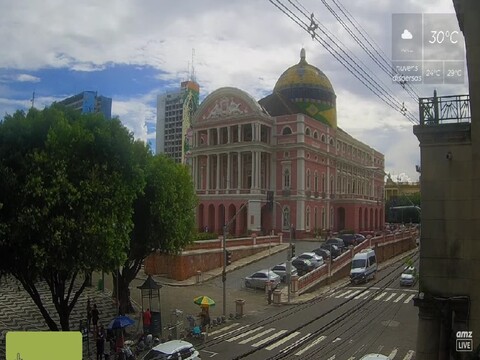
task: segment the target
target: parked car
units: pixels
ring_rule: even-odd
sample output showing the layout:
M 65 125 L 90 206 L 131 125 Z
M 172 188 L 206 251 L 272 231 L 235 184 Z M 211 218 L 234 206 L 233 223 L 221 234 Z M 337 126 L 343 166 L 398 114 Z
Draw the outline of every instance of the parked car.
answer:
M 271 270 L 265 269 L 256 272 L 249 276 L 245 278 L 245 287 L 264 289 L 268 281 L 272 282 L 272 287 L 276 287 L 281 281 L 280 276 Z
M 287 267 L 286 263 L 282 263 L 282 264 L 275 265 L 271 270 L 280 276 L 282 282 L 284 282 L 286 281 L 287 273 Z M 295 266 L 292 265 L 291 268 L 291 275 L 296 275 L 299 273 L 298 272 Z
M 417 277 L 417 272 L 415 267 L 413 266 L 409 266 L 411 267 L 406 267 L 402 273 L 400 279 L 400 285 L 403 286 L 412 286 L 416 283 Z
M 331 257 L 331 254 L 329 250 L 322 248 L 317 248 L 311 251 L 320 256 L 325 260 L 323 261 L 329 261 Z
M 305 252 L 307 253 L 302 253 L 302 254 L 298 256 L 298 258 L 303 259 L 310 260 L 315 267 L 315 268 L 319 267 L 324 264 L 324 262 L 323 257 L 322 257 L 318 255 L 313 252 Z
M 351 246 L 356 246 L 358 243 L 358 241 L 355 235 L 353 234 L 341 234 L 337 236 L 339 237 L 337 238 L 342 239 L 346 247 Z
M 334 259 L 340 255 L 341 255 L 341 251 L 339 247 L 333 244 L 329 244 L 325 243 L 321 245 L 320 248 L 325 249 L 329 251 L 331 255 L 331 258 Z
M 325 243 L 328 244 L 333 244 L 337 246 L 342 252 L 345 251 L 346 248 L 345 243 L 342 239 L 338 238 L 328 238 Z
M 360 360 L 388 360 L 391 359 L 387 356 L 380 354 L 375 354 L 371 353 L 373 354 L 368 354 L 363 356 Z
M 355 236 L 357 239 L 357 244 L 359 244 L 366 240 L 366 237 L 364 235 L 360 234 L 355 234 Z
M 186 360 L 200 360 L 199 352 L 197 351 L 191 343 L 181 340 L 173 340 L 158 345 L 152 348 L 141 360 L 152 360 L 156 359 L 169 360 L 175 360 L 179 359 Z
M 292 258 L 292 265 L 297 269 L 299 277 L 309 272 L 315 268 L 315 267 L 310 260 L 298 258 L 294 258 L 293 260 Z

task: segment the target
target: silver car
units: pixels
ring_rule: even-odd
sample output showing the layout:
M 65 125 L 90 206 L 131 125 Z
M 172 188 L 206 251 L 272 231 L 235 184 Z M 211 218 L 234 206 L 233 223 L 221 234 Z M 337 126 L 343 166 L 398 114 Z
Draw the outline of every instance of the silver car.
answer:
M 281 281 L 284 282 L 286 281 L 287 274 L 287 270 L 286 263 L 282 263 L 282 264 L 275 265 L 271 270 L 275 273 L 281 277 Z M 298 273 L 297 268 L 296 270 L 295 266 L 291 265 L 291 275 L 297 275 Z
M 199 352 L 197 351 L 191 343 L 181 340 L 173 340 L 158 345 L 152 348 L 141 360 L 175 360 L 179 359 L 192 360 L 200 360 Z
M 324 262 L 323 257 L 318 255 L 313 252 L 307 252 L 298 256 L 298 258 L 307 260 L 311 261 L 315 268 L 319 267 L 324 264 Z
M 272 288 L 276 287 L 280 283 L 281 277 L 271 270 L 265 269 L 256 272 L 249 276 L 245 278 L 245 286 L 249 288 L 259 288 L 264 289 L 269 281 L 272 283 Z

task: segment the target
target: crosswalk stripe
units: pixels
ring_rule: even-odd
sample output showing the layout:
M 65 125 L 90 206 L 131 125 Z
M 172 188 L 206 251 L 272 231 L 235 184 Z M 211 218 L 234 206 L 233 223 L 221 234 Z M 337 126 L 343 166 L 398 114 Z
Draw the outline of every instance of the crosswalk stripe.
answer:
M 296 356 L 300 356 L 301 355 L 305 352 L 325 339 L 326 339 L 326 336 L 321 336 L 315 340 L 307 346 L 302 349 L 296 353 L 295 354 Z
M 404 360 L 411 360 L 413 357 L 415 353 L 415 351 L 411 350 L 409 350 L 406 355 L 403 359 Z
M 379 300 L 387 294 L 386 292 L 382 292 L 381 294 L 374 298 L 374 300 L 377 300 L 375 301 Z
M 362 291 L 360 290 L 356 290 L 358 291 L 355 291 L 352 293 L 344 297 L 348 299 L 348 298 L 352 298 L 351 297 L 356 295 Z
M 266 346 L 266 350 L 271 350 L 278 347 L 279 346 L 300 334 L 300 332 L 294 332 L 289 335 L 268 346 L 267 348 Z
M 367 290 L 362 293 L 354 297 L 354 299 L 359 299 L 363 297 L 365 297 L 366 298 L 370 292 L 371 291 Z
M 337 295 L 336 297 L 335 295 L 335 298 L 339 298 L 344 296 L 348 294 L 354 290 L 349 290 L 347 291 Z
M 395 295 L 396 297 L 396 293 L 392 293 L 388 298 L 384 299 L 384 301 L 388 301 L 391 300 Z
M 233 323 L 233 324 L 223 327 L 220 329 L 213 331 L 210 333 L 209 334 L 210 336 L 218 334 L 230 329 L 240 324 L 238 323 Z
M 262 345 L 278 337 L 287 332 L 287 330 L 281 330 L 277 332 L 277 333 L 270 336 L 256 343 L 252 344 L 253 347 L 257 347 Z
M 394 359 L 398 351 L 398 348 L 394 348 L 390 354 L 388 355 L 388 359 L 390 360 Z
M 242 326 L 238 328 L 222 334 L 218 336 L 215 337 L 215 339 L 219 339 L 223 337 L 227 336 L 240 330 L 246 328 L 250 326 L 249 324 Z
M 260 337 L 273 331 L 275 331 L 275 328 L 269 328 L 264 331 L 257 334 L 253 336 L 248 338 L 248 339 L 243 340 L 238 344 L 245 344 L 254 340 Z
M 355 356 L 353 356 L 347 359 L 348 360 L 355 360 Z
M 238 335 L 234 337 L 228 339 L 225 341 L 230 342 L 235 341 L 239 339 L 243 338 L 252 334 L 262 329 L 263 327 L 264 326 L 260 326 L 256 328 Z
M 400 301 L 405 295 L 406 297 L 406 294 L 404 293 L 400 294 L 394 301 L 396 303 Z
M 409 302 L 414 298 L 416 294 L 411 294 L 413 295 L 408 296 L 404 302 L 404 303 L 408 303 Z
M 310 337 L 311 333 L 308 333 L 301 338 L 296 341 L 280 351 L 280 353 L 287 353 L 290 349 L 294 348 L 298 345 L 302 343 L 307 339 Z

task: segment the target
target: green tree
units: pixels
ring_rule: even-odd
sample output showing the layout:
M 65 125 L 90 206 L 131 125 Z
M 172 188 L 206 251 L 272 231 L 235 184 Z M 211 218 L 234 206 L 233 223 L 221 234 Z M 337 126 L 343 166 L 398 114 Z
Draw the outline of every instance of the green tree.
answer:
M 134 227 L 131 233 L 131 240 L 127 259 L 124 263 L 121 271 L 113 273 L 114 295 L 118 291 L 120 311 L 126 313 L 134 311 L 130 299 L 129 285 L 138 273 L 145 258 L 155 250 L 159 250 L 166 253 L 176 253 L 187 245 L 192 242 L 195 236 L 195 214 L 194 210 L 197 203 L 197 199 L 189 170 L 185 165 L 177 164 L 172 160 L 163 155 L 152 156 L 143 149 L 139 148 L 137 152 L 138 158 L 145 170 L 146 185 L 142 194 L 135 199 L 133 219 Z
M 69 316 L 88 281 L 80 276 L 97 270 L 111 271 L 125 260 L 133 224 L 132 220 L 133 202 L 144 185 L 142 170 L 135 161 L 133 137 L 121 124 L 118 119 L 107 121 L 100 115 L 84 115 L 55 107 L 40 111 L 32 109 L 27 114 L 20 112 L 6 116 L 0 124 L 0 201 L 3 205 L 0 210 L 0 274 L 12 274 L 24 287 L 40 311 L 51 330 L 69 330 Z M 39 281 L 46 282 L 51 293 L 51 299 L 41 299 L 37 286 Z M 60 325 L 44 306 L 44 301 L 54 303 Z

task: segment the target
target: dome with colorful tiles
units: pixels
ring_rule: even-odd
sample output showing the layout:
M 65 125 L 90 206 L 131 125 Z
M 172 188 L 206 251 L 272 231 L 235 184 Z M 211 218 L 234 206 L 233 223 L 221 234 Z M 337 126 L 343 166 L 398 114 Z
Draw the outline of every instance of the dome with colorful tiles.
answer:
M 301 49 L 299 63 L 288 68 L 280 77 L 275 85 L 274 92 L 278 92 L 296 104 L 303 113 L 334 128 L 337 126 L 336 111 L 336 96 L 333 88 L 329 80 L 325 74 L 315 66 L 308 64 L 306 60 L 305 49 Z

